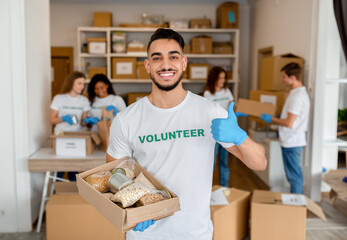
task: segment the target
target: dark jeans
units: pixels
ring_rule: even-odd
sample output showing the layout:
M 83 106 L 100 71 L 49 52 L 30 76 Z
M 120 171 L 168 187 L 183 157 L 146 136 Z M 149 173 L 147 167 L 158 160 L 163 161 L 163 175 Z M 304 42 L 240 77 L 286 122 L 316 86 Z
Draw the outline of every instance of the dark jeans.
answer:
M 218 157 L 219 163 L 218 165 L 219 169 L 220 181 L 220 185 L 223 186 L 228 187 L 229 178 L 230 172 L 228 165 L 228 151 L 222 146 L 218 143 L 216 143 L 215 147 L 214 164 L 215 166 L 217 154 L 219 151 L 219 159 Z
M 290 183 L 290 189 L 291 193 L 296 193 L 300 194 L 302 193 L 303 181 L 303 176 L 300 164 L 301 157 L 301 153 L 303 149 L 303 147 L 295 147 L 289 148 L 281 147 L 282 149 L 282 154 L 284 166 L 284 168 L 288 182 Z
M 71 181 L 76 181 L 76 174 L 78 174 L 78 172 L 68 172 L 68 179 Z M 62 178 L 63 178 L 63 177 L 65 173 L 66 172 L 58 172 L 57 175 L 57 177 Z

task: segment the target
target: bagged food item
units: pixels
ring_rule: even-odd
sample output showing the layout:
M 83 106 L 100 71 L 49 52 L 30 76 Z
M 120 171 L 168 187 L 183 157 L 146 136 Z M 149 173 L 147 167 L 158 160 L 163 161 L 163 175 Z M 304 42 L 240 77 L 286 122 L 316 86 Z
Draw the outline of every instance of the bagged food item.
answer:
M 145 175 L 141 172 L 134 180 L 135 183 L 141 183 L 145 184 L 150 187 L 153 188 L 155 188 L 155 186 L 147 179 Z
M 93 174 L 85 178 L 86 183 L 87 182 L 97 190 L 97 191 L 102 192 L 106 192 L 109 190 L 108 183 L 109 180 L 111 176 L 112 175 L 110 171 L 100 171 L 98 172 Z
M 133 159 L 126 159 L 117 164 L 117 165 L 112 171 L 113 174 L 114 172 L 117 168 L 121 168 L 125 170 L 125 173 L 128 178 L 133 179 L 135 178 L 135 172 L 134 174 L 135 166 L 135 160 Z
M 152 194 L 147 194 L 145 195 L 136 202 L 136 205 L 137 207 L 144 206 L 158 202 L 166 199 L 162 194 L 158 193 L 154 193 Z

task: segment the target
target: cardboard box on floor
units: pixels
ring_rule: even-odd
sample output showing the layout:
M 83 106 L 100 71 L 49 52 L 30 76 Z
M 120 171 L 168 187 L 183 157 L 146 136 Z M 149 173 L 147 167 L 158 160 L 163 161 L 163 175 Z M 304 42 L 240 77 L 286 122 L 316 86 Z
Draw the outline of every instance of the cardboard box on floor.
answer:
M 263 90 L 284 91 L 288 90 L 288 86 L 286 86 L 283 82 L 281 78 L 281 69 L 287 64 L 292 62 L 297 63 L 301 66 L 302 70 L 300 80 L 302 80 L 302 76 L 303 70 L 304 59 L 298 56 L 291 54 L 283 54 L 285 55 L 281 55 L 264 58 L 262 61 L 261 76 L 260 82 L 261 80 L 260 88 Z
M 78 193 L 76 182 L 55 182 L 55 189 L 56 193 L 51 197 L 46 206 L 46 236 L 47 240 L 73 240 L 81 239 L 85 240 L 106 239 L 111 239 L 124 240 L 126 235 L 115 227 L 92 206 L 83 199 Z
M 167 199 L 156 203 L 145 206 L 132 208 L 127 208 L 123 209 L 113 202 L 108 198 L 109 194 L 102 194 L 96 190 L 83 179 L 90 175 L 103 170 L 107 170 L 109 171 L 116 167 L 121 160 L 117 160 L 100 166 L 76 175 L 79 194 L 81 195 L 106 218 L 116 227 L 123 232 L 129 231 L 137 225 L 137 223 L 152 219 L 157 220 L 173 215 L 175 212 L 180 210 L 179 199 L 177 195 L 176 195 L 168 189 L 172 197 L 171 199 Z M 167 188 L 147 171 L 135 162 L 135 173 L 136 177 L 141 171 L 146 176 L 157 189 L 162 190 Z
M 74 132 L 61 132 L 55 135 L 51 136 L 52 140 L 53 148 L 53 153 L 57 155 L 68 156 L 79 156 L 92 155 L 95 149 L 96 145 L 100 145 L 101 141 L 99 137 L 96 133 L 92 132 L 80 131 Z
M 251 204 L 251 240 L 305 240 L 306 238 L 306 224 L 307 210 L 322 219 L 326 220 L 325 214 L 319 206 L 308 198 L 304 197 L 308 205 L 304 206 L 284 205 L 282 201 L 282 194 L 284 193 L 256 190 L 255 190 L 252 197 Z
M 334 198 L 334 205 L 336 205 L 337 198 L 343 199 L 345 202 L 347 199 L 347 183 L 346 183 L 342 181 L 344 177 L 347 177 L 347 169 L 340 169 L 336 170 L 330 170 L 325 176 L 324 174 L 323 180 L 330 185 L 331 189 L 330 194 L 330 198 Z
M 231 188 L 224 191 L 225 196 L 229 203 L 229 205 L 210 205 L 211 213 L 211 218 L 214 228 L 213 236 L 213 240 L 222 240 L 226 239 L 231 240 L 238 240 L 242 239 L 247 236 L 248 230 L 248 220 L 249 208 L 250 192 L 241 190 L 235 188 Z M 213 186 L 212 191 L 218 190 L 221 186 Z
M 274 115 L 276 111 L 276 105 L 271 104 L 267 103 L 262 103 L 257 101 L 245 99 L 240 98 L 236 106 L 236 112 L 240 112 L 250 115 L 248 116 L 260 117 L 262 113 L 267 114 L 274 116 Z

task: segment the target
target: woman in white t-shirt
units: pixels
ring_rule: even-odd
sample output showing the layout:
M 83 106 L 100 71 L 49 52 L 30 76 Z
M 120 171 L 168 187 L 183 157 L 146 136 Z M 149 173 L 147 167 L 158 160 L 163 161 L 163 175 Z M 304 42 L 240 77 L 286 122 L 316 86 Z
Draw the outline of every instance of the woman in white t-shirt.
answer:
M 87 113 L 90 108 L 88 99 L 81 95 L 84 89 L 85 81 L 85 74 L 76 71 L 69 74 L 66 79 L 64 83 L 61 93 L 54 97 L 50 107 L 50 123 L 55 124 L 54 133 L 56 134 L 61 131 L 80 131 L 82 126 L 87 125 L 82 121 L 87 117 Z M 69 180 L 75 180 L 75 176 L 76 172 L 69 172 Z M 64 173 L 59 171 L 58 177 L 62 177 Z
M 111 83 L 107 77 L 103 74 L 95 74 L 92 78 L 88 86 L 88 96 L 90 103 L 91 108 L 88 113 L 88 117 L 84 121 L 87 125 L 92 127 L 92 131 L 97 132 L 97 128 L 96 124 L 101 118 L 101 111 L 103 106 L 106 106 L 106 110 L 109 111 L 113 110 L 113 114 L 114 116 L 120 111 L 124 110 L 127 107 L 122 97 L 116 95 Z

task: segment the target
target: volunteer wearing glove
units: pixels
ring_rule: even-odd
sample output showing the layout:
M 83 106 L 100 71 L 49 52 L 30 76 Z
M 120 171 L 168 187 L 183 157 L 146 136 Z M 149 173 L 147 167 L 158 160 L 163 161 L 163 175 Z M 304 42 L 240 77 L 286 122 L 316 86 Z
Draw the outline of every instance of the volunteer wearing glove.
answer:
M 69 74 L 66 79 L 63 87 L 61 93 L 54 97 L 50 107 L 50 123 L 55 125 L 54 132 L 56 134 L 61 131 L 81 131 L 81 126 L 85 126 L 83 120 L 87 115 L 87 113 L 90 109 L 89 103 L 87 98 L 81 95 L 84 89 L 85 79 L 85 74 L 76 71 Z M 75 172 L 69 172 L 69 180 L 75 180 Z M 57 177 L 62 177 L 64 173 L 59 172 Z
M 301 153 L 306 143 L 306 133 L 309 119 L 310 101 L 308 94 L 300 79 L 301 71 L 301 67 L 296 63 L 289 63 L 282 68 L 281 71 L 282 81 L 288 86 L 290 86 L 291 90 L 284 104 L 280 118 L 273 117 L 268 114 L 262 114 L 260 118 L 264 120 L 265 122 L 279 125 L 279 135 L 285 172 L 287 179 L 290 184 L 290 189 L 291 193 L 302 193 L 303 183 L 303 176 L 300 164 L 301 158 Z
M 179 197 L 180 201 L 180 210 L 172 215 L 157 221 L 153 225 L 149 226 L 152 221 L 138 225 L 133 231 L 128 231 L 126 236 L 128 240 L 149 239 L 153 240 L 162 239 L 171 240 L 175 239 L 208 240 L 212 239 L 213 228 L 210 216 L 211 189 L 214 163 L 213 158 L 216 141 L 252 169 L 261 170 L 265 169 L 266 163 L 264 148 L 251 140 L 243 130 L 238 127 L 235 115 L 231 106 L 228 113 L 223 107 L 191 92 L 184 89 L 182 83 L 183 74 L 187 66 L 187 57 L 183 54 L 184 40 L 180 34 L 170 29 L 159 28 L 152 35 L 147 48 L 147 58 L 144 63 L 146 69 L 152 80 L 152 89 L 151 93 L 117 114 L 112 123 L 110 130 L 110 143 L 107 150 L 106 158 L 108 162 L 128 156 L 132 157 L 143 167 Z M 135 231 L 139 228 L 145 231 Z M 211 121 L 213 134 L 211 132 Z
M 91 109 L 88 114 L 88 118 L 85 119 L 85 123 L 92 127 L 92 131 L 97 132 L 97 128 L 96 124 L 101 118 L 101 110 L 103 106 L 106 106 L 106 111 L 113 111 L 114 116 L 120 111 L 124 110 L 127 107 L 122 97 L 116 95 L 111 83 L 107 77 L 103 74 L 95 74 L 92 78 L 88 86 L 88 96 L 90 103 Z

